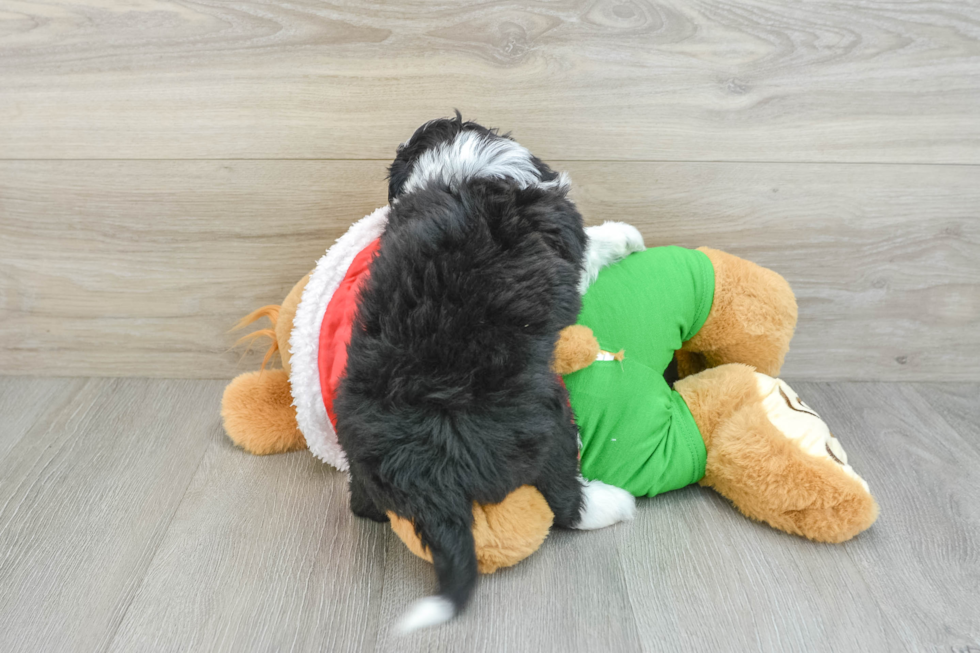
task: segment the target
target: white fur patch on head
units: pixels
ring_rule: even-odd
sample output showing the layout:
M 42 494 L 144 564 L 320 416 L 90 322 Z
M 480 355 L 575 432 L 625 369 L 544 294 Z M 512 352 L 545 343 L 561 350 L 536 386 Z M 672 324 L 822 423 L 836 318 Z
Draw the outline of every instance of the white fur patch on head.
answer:
M 402 193 L 410 193 L 434 182 L 440 182 L 455 188 L 468 179 L 483 178 L 511 179 L 518 183 L 522 189 L 537 185 L 544 187 L 566 190 L 568 186 L 568 176 L 563 174 L 551 182 L 542 182 L 530 152 L 518 143 L 506 138 L 490 136 L 474 131 L 463 131 L 452 140 L 425 151 L 415 161 L 409 178 L 402 189 Z
M 607 221 L 600 225 L 585 228 L 588 238 L 588 242 L 582 275 L 579 286 L 579 294 L 584 294 L 597 277 L 602 268 L 611 265 L 635 252 L 643 251 L 645 247 L 643 238 L 639 231 L 633 226 L 623 222 Z
M 455 616 L 455 608 L 451 601 L 441 596 L 431 596 L 416 601 L 402 616 L 397 623 L 395 628 L 398 635 L 405 635 L 422 628 L 430 627 L 447 622 Z
M 583 503 L 579 522 L 572 527 L 584 530 L 592 530 L 606 527 L 622 521 L 628 521 L 634 519 L 636 510 L 635 497 L 625 490 L 596 480 L 586 481 L 580 478 L 583 488 Z

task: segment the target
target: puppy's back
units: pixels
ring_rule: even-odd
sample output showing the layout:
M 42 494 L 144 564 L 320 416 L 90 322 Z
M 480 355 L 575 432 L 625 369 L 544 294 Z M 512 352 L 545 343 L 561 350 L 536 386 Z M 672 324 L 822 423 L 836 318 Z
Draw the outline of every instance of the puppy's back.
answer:
M 549 368 L 558 331 L 574 322 L 581 304 L 577 290 L 585 238 L 580 215 L 564 194 L 494 179 L 476 179 L 452 186 L 436 183 L 403 197 L 392 206 L 389 222 L 361 296 L 348 350 L 347 370 L 334 403 L 338 435 L 352 469 L 378 508 L 413 519 L 424 544 L 432 550 L 442 596 L 418 608 L 418 614 L 445 616 L 445 605 L 461 608 L 475 584 L 476 565 L 470 528 L 472 502 L 496 503 L 521 484 L 534 482 L 551 437 L 560 430 L 567 432 L 568 415 L 559 381 Z
M 475 180 L 451 192 L 447 187 L 430 188 L 406 197 L 392 207 L 389 223 L 359 303 L 360 309 L 349 350 L 346 386 L 366 399 L 381 402 L 386 409 L 421 406 L 451 412 L 472 410 L 484 402 L 499 402 L 528 390 L 525 385 L 547 370 L 558 331 L 574 321 L 581 303 L 576 288 L 583 244 L 575 237 L 582 223 L 571 202 L 534 188 L 524 189 L 496 180 Z

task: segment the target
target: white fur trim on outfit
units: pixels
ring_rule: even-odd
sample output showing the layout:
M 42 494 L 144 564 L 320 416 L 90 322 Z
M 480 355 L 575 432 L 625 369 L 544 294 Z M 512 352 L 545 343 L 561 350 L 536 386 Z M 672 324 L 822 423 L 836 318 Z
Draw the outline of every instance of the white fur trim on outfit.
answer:
M 309 450 L 320 459 L 345 472 L 349 465 L 327 414 L 321 391 L 318 363 L 319 336 L 327 306 L 357 254 L 383 233 L 387 224 L 389 208 L 385 206 L 356 222 L 320 258 L 305 287 L 298 305 L 289 341 L 291 358 L 290 385 L 299 428 L 305 437 Z

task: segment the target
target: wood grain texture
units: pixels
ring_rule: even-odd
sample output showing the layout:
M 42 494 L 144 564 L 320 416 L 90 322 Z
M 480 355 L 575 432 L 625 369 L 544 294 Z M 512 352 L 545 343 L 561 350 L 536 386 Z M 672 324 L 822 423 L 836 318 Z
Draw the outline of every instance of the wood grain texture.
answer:
M 712 246 L 756 262 L 782 274 L 795 290 L 800 308 L 798 327 L 782 374 L 787 377 L 817 379 L 980 380 L 980 167 L 735 164 L 655 164 L 569 163 L 577 201 L 589 221 L 621 219 L 639 226 L 648 245 Z
M 435 576 L 432 565 L 415 558 L 395 536 L 389 539 L 383 600 L 380 610 L 380 630 L 376 652 L 434 652 L 472 651 L 476 653 L 503 651 L 607 651 L 638 652 L 643 650 L 635 621 L 634 608 L 629 601 L 618 542 L 629 533 L 630 525 L 620 525 L 598 532 L 554 531 L 535 554 L 515 567 L 481 577 L 469 607 L 462 615 L 444 627 L 421 631 L 402 638 L 393 632 L 394 623 L 413 601 L 435 591 Z
M 800 383 L 796 389 L 826 420 L 847 451 L 850 463 L 866 478 L 880 506 L 882 514 L 870 531 L 844 546 L 892 630 L 908 650 L 972 651 L 980 647 L 980 612 L 976 608 L 977 589 L 980 585 L 980 507 L 975 490 L 980 482 L 980 455 L 910 384 L 828 384 Z
M 267 2 L 189 3 L 176 0 L 119 3 L 103 0 L 44 2 L 22 0 L 4 5 L 0 25 L 0 156 L 10 158 L 387 158 L 420 122 L 460 108 L 466 115 L 511 130 L 540 156 L 554 159 L 807 161 L 980 163 L 980 5 L 974 2 L 895 3 L 888 0 L 792 3 L 765 0 L 666 2 L 603 0 L 448 2 Z
M 226 378 L 258 366 L 258 355 L 243 360 L 228 329 L 239 317 L 266 303 L 278 303 L 347 225 L 385 202 L 383 162 L 283 161 L 229 161 L 55 162 L 0 162 L 0 368 L 9 373 L 68 375 L 72 374 Z M 649 244 L 712 245 L 772 268 L 787 277 L 800 299 L 800 323 L 783 375 L 808 379 L 977 380 L 980 371 L 980 168 L 967 166 L 810 165 L 696 163 L 558 162 L 554 165 L 571 173 L 575 198 L 589 223 L 621 219 L 641 227 Z
M 65 402 L 70 401 L 84 385 L 84 380 L 31 377 L 13 377 L 5 376 L 0 378 L 0 460 L 3 460 L 27 432 L 34 428 L 39 421 L 51 419 L 63 409 Z M 5 483 L 0 477 L 0 488 Z
M 742 517 L 727 501 L 709 489 L 691 487 L 640 502 L 640 514 L 620 549 L 629 594 L 645 651 L 851 651 L 900 651 L 901 645 L 844 546 L 829 546 L 790 536 Z M 867 547 L 864 534 L 845 546 Z
M 980 620 L 974 601 L 980 578 L 980 511 L 974 491 L 980 479 L 980 454 L 947 418 L 949 409 L 980 390 L 979 384 L 796 383 L 794 388 L 824 416 L 881 504 L 882 516 L 869 531 L 842 545 L 814 544 L 745 519 L 714 492 L 696 486 L 640 502 L 636 521 L 597 532 L 553 532 L 538 552 L 518 566 L 481 579 L 467 612 L 444 627 L 396 639 L 390 627 L 409 602 L 435 589 L 432 566 L 412 556 L 386 527 L 350 516 L 344 477 L 304 452 L 255 458 L 229 445 L 216 422 L 221 382 L 188 380 L 47 380 L 31 384 L 19 378 L 0 380 L 4 396 L 75 390 L 70 400 L 35 419 L 36 408 L 27 401 L 4 405 L 7 423 L 35 423 L 0 464 L 0 647 L 4 651 L 379 651 L 679 651 L 969 651 L 980 646 Z
M 966 442 L 980 453 L 980 386 L 970 384 L 954 385 L 945 383 L 941 384 L 915 384 L 914 389 Z
M 78 374 L 226 378 L 257 367 L 260 355 L 245 359 L 232 347 L 239 334 L 227 333 L 237 320 L 263 304 L 280 303 L 294 283 L 310 270 L 325 250 L 353 221 L 386 202 L 385 169 L 381 163 L 229 162 L 198 162 L 0 163 L 0 333 L 9 338 L 2 347 L 0 367 L 11 372 L 63 375 Z
M 319 462 L 308 452 L 257 458 L 235 448 L 222 433 L 213 433 L 206 455 L 109 650 L 114 651 L 366 651 L 374 649 L 385 562 L 385 539 L 393 536 L 387 527 L 354 517 L 348 508 L 347 476 Z
M 0 594 L 0 651 L 103 651 L 113 636 L 206 448 L 208 433 L 219 427 L 216 408 L 222 383 L 196 381 L 98 380 L 89 380 L 50 420 L 39 421 L 0 461 Z

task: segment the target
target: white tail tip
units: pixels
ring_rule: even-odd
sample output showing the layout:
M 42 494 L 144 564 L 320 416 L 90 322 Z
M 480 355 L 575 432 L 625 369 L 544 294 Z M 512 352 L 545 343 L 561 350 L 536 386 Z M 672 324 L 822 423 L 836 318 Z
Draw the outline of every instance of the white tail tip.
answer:
M 396 630 L 400 635 L 405 635 L 419 629 L 435 626 L 449 621 L 455 614 L 455 609 L 452 602 L 442 596 L 431 596 L 416 601 L 402 616 L 397 623 Z

